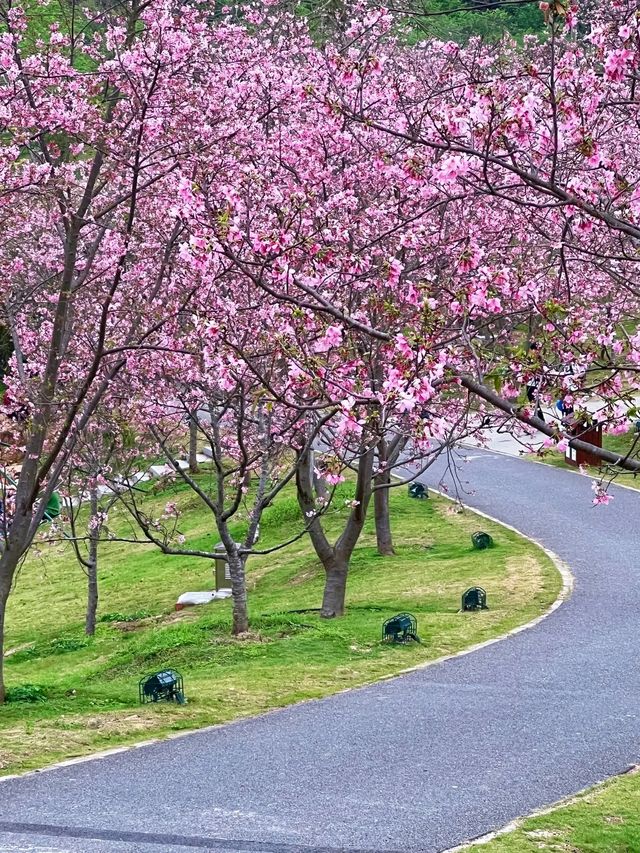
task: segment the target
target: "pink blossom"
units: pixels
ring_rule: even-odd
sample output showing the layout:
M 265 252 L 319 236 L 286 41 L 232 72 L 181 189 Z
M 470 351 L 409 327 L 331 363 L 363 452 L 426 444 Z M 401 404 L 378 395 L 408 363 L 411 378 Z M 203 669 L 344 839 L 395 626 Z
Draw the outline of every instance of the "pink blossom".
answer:
M 451 155 L 443 158 L 438 164 L 434 176 L 443 183 L 451 183 L 468 174 L 470 170 L 470 165 L 468 159 L 461 155 Z
M 343 475 L 336 473 L 329 472 L 324 475 L 324 478 L 328 484 L 334 486 L 346 481 Z
M 591 487 L 595 494 L 592 503 L 595 505 L 608 505 L 614 497 L 608 493 L 605 486 L 601 482 L 593 481 Z
M 329 326 L 326 330 L 323 336 L 314 343 L 314 351 L 317 353 L 324 353 L 335 347 L 339 346 L 342 342 L 343 332 L 342 328 L 337 326 Z
M 605 60 L 604 66 L 607 79 L 617 82 L 623 80 L 632 59 L 634 55 L 632 50 L 627 49 L 619 49 L 609 52 Z

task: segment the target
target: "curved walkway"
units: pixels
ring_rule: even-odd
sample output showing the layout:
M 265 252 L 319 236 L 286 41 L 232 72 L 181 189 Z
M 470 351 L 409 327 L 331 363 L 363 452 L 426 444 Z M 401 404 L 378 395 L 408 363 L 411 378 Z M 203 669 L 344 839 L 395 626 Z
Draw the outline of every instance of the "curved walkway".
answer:
M 640 494 L 617 488 L 611 506 L 592 508 L 589 480 L 561 470 L 477 451 L 467 451 L 471 461 L 460 469 L 467 481 L 467 502 L 546 544 L 570 564 L 577 581 L 570 600 L 537 626 L 472 654 L 368 687 L 172 741 L 0 784 L 0 853 L 184 853 L 189 850 L 322 853 L 326 851 L 439 851 L 494 829 L 514 818 L 583 788 L 640 760 L 640 553 L 638 533 Z

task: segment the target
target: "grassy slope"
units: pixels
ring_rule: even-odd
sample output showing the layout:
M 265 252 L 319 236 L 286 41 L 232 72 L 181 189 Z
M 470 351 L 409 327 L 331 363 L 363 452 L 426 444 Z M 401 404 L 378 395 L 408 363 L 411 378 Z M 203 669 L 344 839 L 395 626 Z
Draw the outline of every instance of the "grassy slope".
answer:
M 370 522 L 352 562 L 346 618 L 322 622 L 315 613 L 292 614 L 285 611 L 319 606 L 323 576 L 305 538 L 286 551 L 250 560 L 252 632 L 246 639 L 230 639 L 230 602 L 222 602 L 174 614 L 175 597 L 186 590 L 211 588 L 208 560 L 162 556 L 150 547 L 106 543 L 101 574 L 101 612 L 104 618 L 129 617 L 125 622 L 103 621 L 93 641 L 83 638 L 84 578 L 63 546 L 45 546 L 23 566 L 9 609 L 7 647 L 27 647 L 7 657 L 8 687 L 34 683 L 45 689 L 46 702 L 11 702 L 0 708 L 0 772 L 10 772 L 177 729 L 221 722 L 358 685 L 501 633 L 543 611 L 556 596 L 561 581 L 545 554 L 513 533 L 483 520 L 480 525 L 494 535 L 496 548 L 482 553 L 471 549 L 470 534 L 480 526 L 476 516 L 452 513 L 448 501 L 411 501 L 404 493 L 392 492 L 393 521 L 399 554 L 388 560 L 377 556 Z M 171 665 L 184 673 L 188 706 L 137 706 L 137 682 L 142 674 Z M 424 644 L 390 648 L 379 643 L 382 620 L 403 609 L 415 612 Z M 294 498 L 288 494 L 269 510 L 262 526 L 261 544 L 266 547 L 301 524 Z M 210 520 L 198 510 L 191 493 L 175 489 L 171 494 L 185 509 L 181 525 L 192 545 L 210 541 Z M 491 610 L 480 614 L 458 614 L 460 593 L 476 582 L 487 588 Z
M 634 773 L 610 781 L 577 798 L 569 804 L 547 814 L 525 820 L 518 829 L 478 848 L 485 853 L 538 853 L 543 850 L 549 853 L 637 853 L 640 849 L 640 778 Z

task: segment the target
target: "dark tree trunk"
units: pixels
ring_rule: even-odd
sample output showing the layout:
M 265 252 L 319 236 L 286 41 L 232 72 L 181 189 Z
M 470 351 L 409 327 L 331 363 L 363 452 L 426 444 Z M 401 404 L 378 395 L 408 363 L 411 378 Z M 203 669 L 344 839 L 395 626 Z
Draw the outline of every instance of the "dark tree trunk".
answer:
M 247 632 L 249 628 L 249 623 L 247 597 L 245 567 L 246 559 L 234 554 L 228 555 L 229 572 L 231 577 L 231 582 L 233 606 L 233 620 L 232 631 L 233 635 L 237 635 Z
M 4 703 L 5 699 L 4 668 L 4 642 L 5 640 L 4 631 L 6 606 L 10 589 L 10 582 L 6 587 L 0 580 L 0 704 Z
M 314 472 L 313 484 L 314 482 L 314 489 L 317 496 L 319 498 L 326 501 L 328 497 L 329 493 L 326 480 L 322 477 L 317 476 Z
M 94 522 L 94 526 L 90 527 L 89 551 L 87 562 L 88 591 L 85 630 L 87 637 L 95 634 L 97 611 L 99 597 L 98 584 L 98 546 L 100 533 L 98 496 L 97 489 L 92 488 L 90 495 L 90 517 Z
M 315 551 L 325 570 L 325 586 L 321 611 L 321 617 L 332 618 L 344 615 L 347 580 L 350 560 L 363 528 L 371 493 L 374 453 L 373 447 L 369 446 L 363 441 L 356 482 L 355 495 L 355 503 L 344 525 L 342 533 L 335 544 L 331 545 L 322 527 L 320 517 L 313 518 L 308 527 L 308 532 Z M 306 452 L 299 457 L 296 478 L 298 501 L 301 509 L 308 518 L 315 512 L 313 469 L 310 452 Z
M 29 535 L 29 523 L 31 519 L 29 513 L 23 511 L 23 502 L 18 494 L 16 511 L 8 538 L 3 541 L 0 550 L 0 704 L 4 702 L 6 694 L 4 680 L 4 647 L 5 639 L 4 635 L 6 607 L 11 590 L 14 577 L 21 558 L 30 542 Z M 26 461 L 23 469 L 27 466 Z
M 389 512 L 389 493 L 391 485 L 391 470 L 398 460 L 406 443 L 407 438 L 399 435 L 389 442 L 382 438 L 378 443 L 378 463 L 380 470 L 374 480 L 374 513 L 378 553 L 382 556 L 391 556 L 395 554 Z
M 377 476 L 375 480 L 375 486 L 382 486 L 374 491 L 374 510 L 376 534 L 377 546 L 378 553 L 382 556 L 393 556 L 395 553 L 393 546 L 392 534 L 389 513 L 389 490 L 388 486 L 390 479 L 390 473 L 386 472 Z
M 325 584 L 321 612 L 322 618 L 333 618 L 343 616 L 345 607 L 346 589 L 349 565 L 346 560 L 342 560 L 336 556 L 324 565 L 325 573 Z
M 312 450 L 310 453 L 310 460 L 311 476 L 314 490 L 317 497 L 325 500 L 328 498 L 329 492 L 326 480 L 316 472 L 315 463 L 315 455 Z
M 87 567 L 88 579 L 88 591 L 85 634 L 92 637 L 95 633 L 98 602 L 99 598 L 97 570 L 97 553 L 95 561 L 89 558 Z
M 189 469 L 190 473 L 198 473 L 199 468 L 197 458 L 198 427 L 196 418 L 192 414 L 189 421 Z

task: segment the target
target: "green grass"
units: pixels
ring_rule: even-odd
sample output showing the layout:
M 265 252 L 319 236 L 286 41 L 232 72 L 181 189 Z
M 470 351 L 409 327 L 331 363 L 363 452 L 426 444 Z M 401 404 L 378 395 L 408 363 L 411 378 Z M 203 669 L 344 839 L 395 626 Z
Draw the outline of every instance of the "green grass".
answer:
M 487 853 L 569 853 L 637 853 L 640 849 L 640 778 L 635 772 L 611 780 L 574 799 L 570 803 L 543 815 L 526 819 L 514 831 L 499 837 L 477 849 Z
M 369 521 L 353 559 L 348 588 L 348 614 L 340 620 L 322 621 L 316 612 L 289 612 L 319 606 L 324 576 L 306 538 L 284 551 L 249 559 L 251 633 L 240 639 L 230 638 L 230 601 L 174 613 L 174 604 L 180 592 L 211 588 L 211 566 L 206 559 L 164 556 L 150 546 L 105 542 L 100 573 L 101 594 L 100 621 L 95 639 L 83 636 L 84 578 L 64 545 L 40 546 L 21 569 L 9 606 L 6 649 L 17 649 L 5 661 L 11 701 L 0 708 L 0 773 L 13 772 L 172 731 L 218 723 L 360 685 L 502 633 L 542 613 L 556 597 L 560 584 L 558 573 L 543 552 L 514 533 L 469 513 L 457 514 L 446 500 L 417 501 L 394 489 L 391 504 L 397 556 L 383 559 L 376 554 L 373 524 Z M 184 674 L 188 705 L 138 706 L 137 683 L 143 673 L 173 666 Z M 161 507 L 170 496 L 182 507 L 181 527 L 191 545 L 203 546 L 218 540 L 210 517 L 201 511 L 194 496 L 183 488 L 151 498 Z M 301 523 L 295 498 L 287 493 L 264 515 L 261 544 L 264 548 L 291 534 Z M 415 613 L 423 643 L 391 648 L 379 642 L 382 620 L 404 609 Z M 486 587 L 491 610 L 475 614 L 458 614 L 461 591 L 474 583 Z M 493 535 L 496 545 L 488 551 L 474 551 L 469 536 L 480 527 Z

